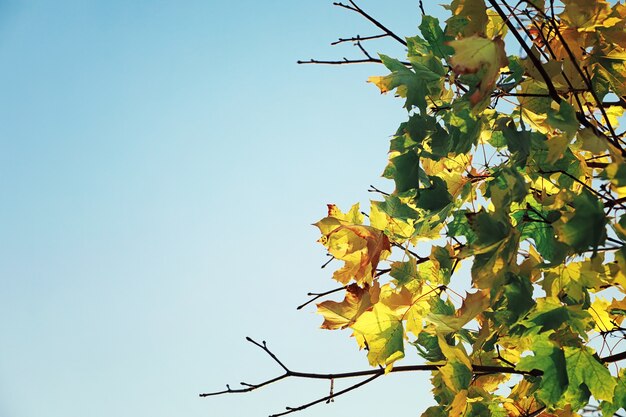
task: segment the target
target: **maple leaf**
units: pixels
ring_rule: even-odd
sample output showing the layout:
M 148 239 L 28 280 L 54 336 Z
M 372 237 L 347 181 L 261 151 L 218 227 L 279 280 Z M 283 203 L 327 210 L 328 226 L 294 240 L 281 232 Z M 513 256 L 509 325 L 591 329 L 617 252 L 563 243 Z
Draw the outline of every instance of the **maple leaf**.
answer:
M 355 284 L 350 284 L 346 289 L 344 300 L 340 302 L 332 301 L 327 301 L 317 304 L 317 312 L 324 317 L 324 321 L 320 327 L 324 329 L 343 329 L 353 324 L 359 316 L 372 306 L 372 300 L 370 296 L 369 285 L 362 288 Z
M 618 380 L 614 390 L 613 397 L 610 401 L 603 401 L 601 404 L 601 408 L 603 415 L 610 416 L 614 415 L 620 408 L 626 408 L 626 369 L 622 368 L 620 371 Z
M 446 333 L 458 331 L 469 322 L 474 319 L 486 309 L 490 305 L 489 290 L 483 290 L 472 294 L 468 294 L 465 299 L 461 308 L 456 311 L 454 316 L 450 316 L 432 313 L 426 316 L 426 320 L 434 324 L 437 332 Z
M 564 0 L 565 9 L 561 15 L 561 17 L 571 28 L 575 29 L 579 32 L 595 31 L 597 27 L 611 27 L 622 20 L 615 17 L 608 17 L 611 13 L 611 4 L 605 0 L 594 0 L 592 3 L 587 0 Z
M 381 54 L 380 58 L 384 65 L 392 72 L 386 76 L 373 76 L 368 78 L 368 82 L 370 82 L 377 86 L 383 94 L 395 89 L 398 95 L 406 98 L 405 107 L 410 110 L 414 105 L 424 113 L 427 105 L 426 96 L 436 96 L 441 88 L 440 86 L 443 73 L 439 68 L 433 68 L 419 61 L 416 56 L 412 61 L 412 68 L 410 69 L 400 62 L 387 56 Z
M 369 350 L 367 355 L 370 365 L 375 366 L 384 366 L 387 372 L 390 371 L 394 362 L 404 357 L 404 331 L 401 319 L 398 318 L 395 312 L 383 303 L 378 303 L 374 305 L 373 309 L 362 314 L 351 327 L 354 331 L 354 334 L 360 347 Z
M 554 225 L 559 240 L 569 245 L 577 252 L 581 252 L 591 247 L 594 250 L 606 240 L 606 232 L 605 227 L 607 219 L 604 213 L 602 203 L 586 189 L 582 193 L 574 197 L 571 204 L 574 209 L 572 212 L 563 214 L 559 220 Z
M 515 369 L 526 371 L 540 370 L 544 373 L 541 377 L 540 388 L 537 393 L 537 397 L 546 404 L 550 406 L 556 405 L 561 398 L 566 389 L 568 383 L 567 374 L 565 368 L 566 363 L 563 351 L 556 346 L 548 337 L 550 333 L 533 333 L 533 356 L 529 356 L 523 357 L 517 365 Z
M 382 231 L 373 227 L 355 224 L 350 221 L 360 219 L 355 215 L 344 215 L 335 205 L 329 205 L 329 215 L 315 224 L 323 234 L 319 241 L 325 246 L 330 254 L 336 258 L 345 262 L 344 266 L 333 273 L 333 278 L 345 285 L 353 279 L 360 285 L 371 284 L 379 261 L 389 255 L 391 247 L 389 239 Z M 356 210 L 350 211 L 358 212 L 358 205 Z
M 446 364 L 439 369 L 443 379 L 448 388 L 457 393 L 469 388 L 472 376 L 472 366 L 469 358 L 462 345 L 450 346 L 442 336 L 438 336 L 439 346 L 443 354 L 447 359 Z
M 585 384 L 597 400 L 613 400 L 613 392 L 617 382 L 611 375 L 608 369 L 594 356 L 594 352 L 589 347 L 583 347 L 579 348 L 566 346 L 564 349 L 567 373 L 569 380 L 570 389 L 578 390 L 581 384 Z
M 479 73 L 481 79 L 476 87 L 476 91 L 470 96 L 470 101 L 474 106 L 485 98 L 492 92 L 501 68 L 508 65 L 508 60 L 505 53 L 503 40 L 499 37 L 492 39 L 485 38 L 477 35 L 474 35 L 466 38 L 449 42 L 448 45 L 454 48 L 455 53 L 450 59 L 450 63 L 453 71 L 457 74 L 472 74 Z

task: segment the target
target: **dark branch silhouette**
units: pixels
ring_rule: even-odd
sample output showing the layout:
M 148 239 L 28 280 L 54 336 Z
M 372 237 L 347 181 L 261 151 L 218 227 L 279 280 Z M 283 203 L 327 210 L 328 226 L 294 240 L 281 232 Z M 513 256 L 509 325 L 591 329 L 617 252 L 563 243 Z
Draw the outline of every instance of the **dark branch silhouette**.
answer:
M 407 42 L 385 26 L 377 20 L 368 14 L 362 9 L 353 1 L 349 0 L 349 5 L 339 2 L 335 2 L 332 4 L 358 13 L 376 26 L 388 35 L 397 41 L 404 46 L 407 46 Z
M 227 384 L 225 390 L 199 394 L 200 397 L 206 397 L 227 394 L 250 392 L 290 377 L 298 378 L 332 380 L 364 377 L 368 378 L 346 388 L 297 407 L 288 407 L 286 412 L 275 414 L 269 417 L 280 416 L 304 409 L 344 394 L 368 383 L 385 374 L 385 369 L 381 368 L 341 373 L 317 373 L 293 371 L 284 364 L 267 346 L 266 341 L 258 342 L 247 336 L 246 340 L 261 349 L 277 363 L 285 371 L 282 375 L 254 384 L 240 381 L 241 388 L 233 389 Z M 536 376 L 540 376 L 544 373 L 540 370 L 524 371 L 518 370 L 511 366 L 473 365 L 472 370 L 476 376 L 503 373 Z M 425 371 L 434 371 L 445 366 L 446 362 L 435 364 L 396 366 L 386 373 Z
M 383 38 L 389 36 L 388 34 L 384 33 L 384 34 L 362 37 L 359 35 L 354 36 L 356 37 L 344 38 L 340 38 L 336 41 L 331 43 L 332 46 L 337 45 L 341 43 L 350 42 L 357 42 L 370 40 Z
M 347 288 L 347 284 L 346 286 L 344 286 L 327 291 L 319 293 L 315 293 L 311 292 L 307 293 L 308 296 L 313 296 L 313 298 L 302 304 L 297 307 L 297 310 L 299 310 L 318 299 L 331 294 L 338 292 Z

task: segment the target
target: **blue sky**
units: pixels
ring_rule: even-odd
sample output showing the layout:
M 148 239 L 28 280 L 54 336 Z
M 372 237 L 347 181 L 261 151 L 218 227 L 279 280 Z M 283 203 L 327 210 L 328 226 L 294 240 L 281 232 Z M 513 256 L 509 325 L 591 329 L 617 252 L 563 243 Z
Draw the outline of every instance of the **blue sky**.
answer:
M 0 203 L 0 352 L 0 415 L 9 417 L 264 416 L 327 394 L 327 383 L 291 380 L 247 395 L 200 399 L 198 393 L 221 389 L 225 383 L 256 382 L 278 374 L 280 369 L 244 338 L 266 339 L 277 355 L 295 370 L 328 372 L 365 369 L 368 362 L 347 333 L 322 331 L 313 307 L 296 311 L 308 291 L 334 289 L 330 271 L 318 268 L 327 259 L 311 224 L 325 215 L 325 203 L 367 205 L 369 183 L 389 190 L 393 185 L 380 179 L 391 134 L 405 117 L 400 101 L 381 96 L 366 77 L 386 73 L 380 66 L 297 66 L 297 59 L 360 57 L 354 46 L 328 46 L 338 37 L 379 33 L 359 16 L 332 6 L 331 1 L 81 1 L 0 0 Z M 374 415 L 387 411 L 416 413 L 430 401 L 427 375 L 393 375 L 329 404 L 306 410 L 300 416 Z M 416 0 L 358 3 L 402 35 L 416 34 L 420 16 Z M 403 53 L 394 44 L 379 42 L 370 48 L 393 54 Z

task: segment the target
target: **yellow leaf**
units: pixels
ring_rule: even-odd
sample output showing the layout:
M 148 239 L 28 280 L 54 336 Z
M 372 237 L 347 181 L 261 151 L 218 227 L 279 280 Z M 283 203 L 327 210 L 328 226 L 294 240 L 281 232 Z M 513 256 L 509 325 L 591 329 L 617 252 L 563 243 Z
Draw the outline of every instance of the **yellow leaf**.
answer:
M 401 320 L 406 321 L 406 331 L 412 333 L 417 337 L 423 330 L 423 319 L 429 307 L 430 298 L 438 295 L 429 288 L 424 289 L 421 284 L 414 284 L 409 290 L 409 286 L 404 286 L 400 287 L 400 291 L 389 292 L 385 291 L 381 291 L 381 302 L 390 308 Z M 388 283 L 383 288 L 391 288 Z
M 380 209 L 378 205 L 372 204 L 370 209 L 369 218 L 370 225 L 375 228 L 380 230 L 384 230 L 388 232 L 392 238 L 396 237 L 402 239 L 409 239 L 415 231 L 414 227 L 407 222 L 398 218 L 391 217 Z
M 328 217 L 331 217 L 351 223 L 356 224 L 362 224 L 364 219 L 364 215 L 360 212 L 359 203 L 355 203 L 348 212 L 344 214 L 336 205 L 332 204 L 327 204 L 328 210 Z
M 606 108 L 605 109 L 605 113 L 606 112 L 609 119 L 609 121 L 614 129 L 618 129 L 617 128 L 619 124 L 619 121 L 623 115 L 625 110 L 623 107 L 619 106 L 610 106 Z
M 469 387 L 472 377 L 472 366 L 469 358 L 462 345 L 452 346 L 448 345 L 447 341 L 440 335 L 438 337 L 439 346 L 446 359 L 446 364 L 439 369 L 443 380 L 447 387 L 453 391 L 458 392 Z
M 580 32 L 594 31 L 598 27 L 611 27 L 621 20 L 618 18 L 609 18 L 611 11 L 610 4 L 604 0 L 596 0 L 592 2 L 588 0 L 564 0 L 565 10 L 560 16 L 569 26 L 576 29 Z
M 446 182 L 448 192 L 454 197 L 458 196 L 469 179 L 465 174 L 468 166 L 471 166 L 471 155 L 461 154 L 435 160 L 423 157 L 420 161 L 424 170 L 427 175 L 435 175 L 442 179 Z
M 626 297 L 621 300 L 613 300 L 609 307 L 609 312 L 613 320 L 616 324 L 620 325 L 624 319 L 624 315 L 626 312 Z
M 499 37 L 492 39 L 474 35 L 466 38 L 449 42 L 448 45 L 454 48 L 455 54 L 451 57 L 450 62 L 453 71 L 457 74 L 473 74 L 482 71 L 482 79 L 477 86 L 477 90 L 470 98 L 470 102 L 475 105 L 492 92 L 499 74 L 501 68 L 508 65 L 508 60 L 505 53 L 503 40 Z
M 345 262 L 344 266 L 333 273 L 333 278 L 345 285 L 353 279 L 360 285 L 371 284 L 376 272 L 376 268 L 380 260 L 389 256 L 391 247 L 388 237 L 380 230 L 373 227 L 352 223 L 362 220 L 356 204 L 346 215 L 333 205 L 329 205 L 329 216 L 315 223 L 323 235 L 319 240 L 334 257 Z
M 489 290 L 484 290 L 471 294 L 467 294 L 465 299 L 461 308 L 456 311 L 454 316 L 450 316 L 432 313 L 426 316 L 426 320 L 434 324 L 437 332 L 446 333 L 454 332 L 459 330 L 478 315 L 484 312 L 489 307 L 490 303 Z
M 467 396 L 469 392 L 465 389 L 458 392 L 455 396 L 451 404 L 448 412 L 448 416 L 453 417 L 461 417 L 465 412 L 468 402 Z
M 359 316 L 372 306 L 372 303 L 369 291 L 369 286 L 362 288 L 354 284 L 347 286 L 344 300 L 340 302 L 331 301 L 327 301 L 317 304 L 318 314 L 320 314 L 325 318 L 320 328 L 327 329 L 342 329 L 349 326 L 354 323 Z
M 599 332 L 604 332 L 613 329 L 614 325 L 611 318 L 608 313 L 610 303 L 605 299 L 601 297 L 597 297 L 590 306 L 589 311 L 595 322 L 594 329 Z
M 354 335 L 360 347 L 368 350 L 368 359 L 371 366 L 386 366 L 386 372 L 390 371 L 394 362 L 404 357 L 404 330 L 401 321 L 391 309 L 382 303 L 376 303 L 371 311 L 368 311 L 362 314 L 351 327 L 354 331 Z

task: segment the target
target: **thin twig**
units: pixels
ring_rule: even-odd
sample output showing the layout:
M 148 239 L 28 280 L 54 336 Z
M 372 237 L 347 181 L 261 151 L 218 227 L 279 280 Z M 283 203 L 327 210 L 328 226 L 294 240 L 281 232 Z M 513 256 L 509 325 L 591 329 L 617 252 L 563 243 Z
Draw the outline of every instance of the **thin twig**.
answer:
M 366 190 L 369 192 L 376 192 L 381 194 L 385 196 L 390 196 L 390 194 L 382 191 L 375 187 L 376 186 L 370 185 L 370 189 Z
M 356 35 L 356 37 L 346 38 L 340 38 L 336 41 L 331 43 L 332 46 L 340 44 L 340 43 L 349 42 L 365 41 L 370 40 L 384 38 L 390 36 L 386 33 L 382 34 L 362 37 L 360 35 Z
M 355 44 L 367 58 L 372 59 L 374 59 L 363 46 L 360 41 L 359 41 L 355 43 Z
M 302 304 L 297 307 L 297 310 L 299 310 L 318 299 L 327 295 L 344 290 L 347 288 L 347 284 L 346 286 L 341 287 L 330 290 L 325 292 L 319 293 L 314 293 L 310 292 L 306 295 L 311 296 L 313 296 L 313 298 Z
M 245 388 L 237 389 L 231 389 L 228 384 L 226 390 L 200 394 L 200 398 L 224 394 L 243 393 L 252 391 L 290 377 L 313 379 L 331 380 L 360 377 L 368 377 L 368 378 L 338 392 L 333 393 L 318 399 L 297 407 L 288 407 L 286 412 L 272 415 L 276 417 L 302 410 L 319 403 L 324 402 L 360 387 L 387 373 L 423 371 L 435 371 L 446 365 L 446 362 L 436 364 L 418 365 L 397 366 L 386 372 L 382 367 L 375 369 L 331 374 L 315 373 L 292 371 L 281 362 L 274 353 L 269 350 L 265 341 L 259 343 L 247 336 L 246 340 L 260 348 L 269 356 L 283 369 L 285 373 L 277 377 L 269 379 L 258 384 L 252 384 L 244 382 L 239 383 Z M 539 377 L 543 375 L 543 371 L 535 369 L 528 371 L 520 371 L 511 363 L 504 362 L 511 366 L 476 365 L 472 365 L 471 368 L 474 375 L 481 375 L 502 373 L 524 375 Z M 626 351 L 599 359 L 604 363 L 611 363 L 626 359 Z M 539 409 L 528 416 L 536 416 L 544 409 Z
M 417 258 L 417 262 L 418 264 L 423 263 L 429 260 L 431 258 L 427 257 L 423 257 L 419 255 L 415 252 L 405 247 L 400 244 L 395 242 L 391 242 L 391 245 L 398 248 L 402 249 L 416 258 Z
M 342 390 L 335 393 L 310 402 L 297 407 L 287 407 L 287 411 L 280 413 L 271 415 L 270 417 L 277 417 L 289 414 L 298 411 L 300 411 L 307 408 L 322 402 L 327 401 L 336 397 L 344 394 L 360 387 L 366 384 L 383 375 L 383 373 L 379 373 L 374 375 L 373 376 Z
M 268 349 L 265 342 L 258 343 L 247 336 L 246 340 L 260 348 L 270 356 L 274 361 L 278 363 L 285 372 L 285 374 L 280 376 L 258 384 L 240 383 L 248 388 L 242 389 L 228 389 L 223 391 L 201 394 L 199 396 L 204 397 L 229 393 L 239 393 L 248 392 L 261 387 L 288 377 L 293 377 L 309 379 L 321 379 L 323 380 L 342 379 L 369 376 L 379 376 L 385 374 L 385 368 L 380 368 L 340 373 L 315 373 L 294 371 L 288 368 L 277 358 L 275 354 Z M 540 376 L 544 373 L 540 370 L 524 371 L 519 370 L 512 366 L 472 365 L 472 372 L 479 374 L 486 374 L 503 373 L 536 376 Z M 418 371 L 435 371 L 446 365 L 446 362 L 435 364 L 395 366 L 386 373 L 413 372 Z M 621 354 L 613 355 L 615 357 L 622 355 L 626 357 L 626 351 Z M 606 361 L 615 361 L 609 357 Z M 335 392 L 335 397 L 339 394 Z
M 362 9 L 353 1 L 349 0 L 350 5 L 345 4 L 340 2 L 334 2 L 333 5 L 341 7 L 358 13 L 364 17 L 391 37 L 400 43 L 404 46 L 407 46 L 407 42 L 390 30 L 377 20 L 372 17 L 368 14 Z
M 379 64 L 383 62 L 379 59 L 372 58 L 364 59 L 348 59 L 344 57 L 343 60 L 321 60 L 311 59 L 307 61 L 299 60 L 298 59 L 297 64 L 319 64 L 334 65 L 357 64 L 361 64 L 374 63 Z
M 490 4 L 505 22 L 520 45 L 524 50 L 533 64 L 544 80 L 548 89 L 550 96 L 555 102 L 559 103 L 563 100 L 558 93 L 550 77 L 547 73 L 540 61 L 527 44 L 517 30 L 514 24 L 510 21 L 508 16 L 503 11 L 495 0 L 488 0 Z
M 291 372 L 267 347 L 266 341 L 262 341 L 261 343 L 256 342 L 256 341 L 249 337 L 245 337 L 248 342 L 252 343 L 260 348 L 264 351 L 276 362 L 284 369 L 287 374 L 291 374 Z

